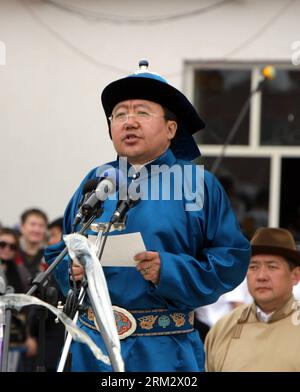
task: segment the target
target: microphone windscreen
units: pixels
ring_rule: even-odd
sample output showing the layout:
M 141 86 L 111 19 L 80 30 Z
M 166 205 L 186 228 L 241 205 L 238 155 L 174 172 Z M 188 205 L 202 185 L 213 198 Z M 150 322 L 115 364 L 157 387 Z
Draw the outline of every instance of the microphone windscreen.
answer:
M 97 186 L 99 182 L 99 178 L 95 178 L 87 181 L 84 185 L 82 189 L 82 194 L 90 193 L 91 192 L 96 189 Z
M 105 170 L 102 171 L 100 177 L 100 181 L 104 179 L 106 179 L 112 183 L 113 183 L 115 187 L 115 191 L 116 191 L 125 184 L 126 184 L 126 180 L 124 176 L 121 171 L 116 168 L 112 167 L 110 167 Z

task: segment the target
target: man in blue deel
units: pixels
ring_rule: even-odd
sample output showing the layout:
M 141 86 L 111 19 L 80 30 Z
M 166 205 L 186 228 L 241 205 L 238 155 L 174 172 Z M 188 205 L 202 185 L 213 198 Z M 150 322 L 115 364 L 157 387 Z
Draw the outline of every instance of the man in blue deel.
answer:
M 133 181 L 149 192 L 149 197 L 143 197 L 127 214 L 126 228 L 121 234 L 141 232 L 147 251 L 135 256 L 137 267 L 103 267 L 112 303 L 124 310 L 124 317 L 134 317 L 137 329 L 127 331 L 126 337 L 120 341 L 126 371 L 203 371 L 205 362 L 203 345 L 194 326 L 194 309 L 215 302 L 222 294 L 235 288 L 245 277 L 250 257 L 250 247 L 240 230 L 225 192 L 216 178 L 205 170 L 203 186 L 195 196 L 195 203 L 188 199 L 183 191 L 185 180 L 178 186 L 175 176 L 167 183 L 150 169 L 158 166 L 171 170 L 176 167 L 194 174 L 196 166 L 190 162 L 201 154 L 192 136 L 205 125 L 193 106 L 182 93 L 170 85 L 161 77 L 148 71 L 146 61 L 140 63 L 140 70 L 134 74 L 109 84 L 102 93 L 102 102 L 109 126 L 109 132 L 119 159 L 108 164 L 119 169 L 120 158 L 126 158 L 128 163 L 126 176 L 129 184 Z M 71 350 L 73 356 L 72 371 L 111 371 L 108 366 L 95 359 L 87 346 L 73 341 Z M 87 175 L 70 201 L 64 216 L 64 232 L 69 233 L 79 207 L 84 182 L 100 173 L 97 167 Z M 90 308 L 79 320 L 80 327 L 87 332 L 100 348 L 106 352 L 101 336 L 93 321 L 93 312 Z M 64 261 L 56 270 L 56 276 L 66 294 L 70 286 L 68 263 Z M 105 200 L 104 213 L 97 221 L 108 222 L 116 206 L 117 200 Z M 46 258 L 49 265 L 61 249 L 61 244 L 47 248 Z M 163 190 L 151 198 L 154 176 L 158 178 Z M 75 280 L 83 279 L 83 269 L 79 266 L 72 266 Z M 161 197 L 166 187 L 171 187 L 171 195 L 169 199 Z M 197 179 L 193 178 L 190 185 L 194 184 Z M 178 197 L 178 188 L 183 196 Z M 134 172 L 144 174 L 133 176 Z

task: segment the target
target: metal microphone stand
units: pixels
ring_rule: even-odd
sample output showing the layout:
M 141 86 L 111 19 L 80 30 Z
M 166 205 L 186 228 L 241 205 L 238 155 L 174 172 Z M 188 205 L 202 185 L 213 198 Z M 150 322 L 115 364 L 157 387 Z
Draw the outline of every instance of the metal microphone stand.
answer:
M 50 266 L 46 271 L 37 275 L 33 281 L 33 285 L 26 295 L 31 295 L 38 290 L 40 294 L 41 299 L 47 301 L 47 297 L 44 296 L 47 290 L 43 287 L 46 283 L 47 279 L 55 268 L 61 262 L 68 252 L 67 247 L 65 248 Z M 41 306 L 38 310 L 39 325 L 38 352 L 36 371 L 39 372 L 46 372 L 45 363 L 45 323 L 48 313 L 47 309 L 41 308 Z M 83 234 L 89 227 L 92 222 L 98 217 L 102 209 L 98 209 L 96 213 L 92 215 L 84 225 L 79 232 L 79 234 Z
M 114 230 L 120 231 L 125 229 L 126 221 L 127 217 L 126 214 L 130 208 L 132 208 L 140 200 L 133 200 L 129 197 L 127 200 L 119 202 L 116 209 L 109 223 L 96 223 L 91 225 L 92 230 L 98 232 L 97 238 L 95 244 L 97 250 L 96 254 L 100 263 L 103 253 L 104 249 L 111 227 L 114 227 Z M 102 320 L 96 317 L 98 324 L 102 332 L 102 336 L 106 347 L 109 354 L 114 371 L 121 371 L 109 344 L 108 343 L 108 336 L 105 335 Z M 71 334 L 68 333 L 57 372 L 63 372 L 72 340 Z M 90 300 L 91 298 L 87 284 L 85 288 L 82 287 L 79 294 L 79 309 L 82 304 L 86 293 L 85 289 L 87 290 Z M 75 315 L 73 321 L 76 325 L 79 315 L 79 310 L 77 310 Z M 93 308 L 93 303 L 91 303 L 91 304 Z
M 3 342 L 3 346 L 1 347 L 0 348 L 0 354 L 2 348 L 2 357 L 1 368 L 1 372 L 8 372 L 8 364 L 9 346 L 10 338 L 11 316 L 11 308 L 7 307 L 4 308 L 3 317 L 4 319 L 2 323 L 1 327 L 4 326 Z M 9 286 L 6 289 L 4 294 L 10 294 L 14 293 L 14 291 L 13 287 Z
M 45 359 L 46 335 L 46 319 L 48 318 L 49 312 L 45 307 L 39 305 L 37 313 L 37 317 L 39 321 L 39 325 L 38 330 L 39 330 L 38 339 L 38 352 L 37 359 L 36 372 L 46 372 Z M 39 289 L 39 297 L 44 301 L 54 306 L 57 306 L 58 292 L 56 288 L 51 286 L 46 286 Z
M 44 273 L 40 274 L 34 279 L 32 283 L 33 285 L 30 289 L 26 294 L 28 295 L 32 295 L 44 282 L 47 278 L 68 253 L 68 250 L 66 246 L 65 248 L 59 255 L 55 260 Z M 77 233 L 82 234 L 89 228 L 91 223 L 100 215 L 96 214 L 93 214 L 80 230 L 80 231 Z
M 57 372 L 63 372 L 65 369 L 66 363 L 68 358 L 70 346 L 72 341 L 72 335 L 68 332 L 63 349 L 60 360 L 57 370 Z M 88 282 L 84 281 L 80 289 L 79 295 L 78 298 L 78 311 L 77 309 L 73 319 L 73 323 L 76 324 L 78 320 L 79 314 L 79 310 L 84 300 L 85 296 L 85 292 L 87 284 L 87 283 Z
M 56 267 L 63 259 L 67 255 L 68 251 L 67 247 L 66 246 L 62 252 L 59 255 L 46 271 L 37 275 L 34 279 L 32 283 L 33 284 L 29 291 L 25 295 L 31 295 L 35 293 L 44 284 L 48 277 Z M 11 313 L 11 308 L 5 308 L 4 326 L 3 348 L 2 353 L 1 372 L 7 372 L 8 364 L 8 356 L 10 335 Z M 41 330 L 41 340 L 40 342 L 42 346 L 38 356 L 39 362 L 37 369 L 37 371 L 44 371 L 44 365 L 42 365 L 45 352 L 42 340 L 45 341 L 44 336 L 44 326 L 45 318 L 43 315 L 40 322 Z M 83 226 L 78 233 L 82 234 L 89 228 L 91 224 L 102 212 L 102 208 L 98 208 L 96 212 L 91 216 Z M 7 290 L 6 293 L 13 293 Z
M 59 364 L 56 372 L 62 372 L 64 371 L 70 348 L 72 341 L 72 337 L 70 333 L 68 333 L 64 346 Z M 96 242 L 97 252 L 97 257 L 99 257 L 102 248 L 103 250 L 105 245 L 106 240 L 102 242 L 103 235 L 106 231 L 109 232 L 111 225 L 108 226 L 104 224 L 96 224 L 98 228 L 98 233 Z M 73 319 L 73 323 L 76 324 L 78 320 L 79 316 L 80 308 L 85 298 L 87 286 L 87 281 L 84 281 L 81 287 L 78 299 L 78 308 Z M 107 238 L 107 236 L 104 237 Z

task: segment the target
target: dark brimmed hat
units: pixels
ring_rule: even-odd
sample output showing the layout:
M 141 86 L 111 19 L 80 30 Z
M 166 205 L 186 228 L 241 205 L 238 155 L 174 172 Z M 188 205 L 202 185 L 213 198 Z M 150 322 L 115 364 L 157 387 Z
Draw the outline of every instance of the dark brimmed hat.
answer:
M 288 230 L 280 228 L 259 228 L 255 232 L 251 241 L 252 255 L 261 254 L 272 254 L 281 256 L 290 260 L 300 265 L 300 253 L 296 249 L 296 244 L 294 239 L 292 235 Z
M 168 109 L 176 115 L 178 119 L 178 128 L 176 136 L 172 142 L 171 148 L 177 158 L 192 160 L 200 156 L 200 152 L 192 135 L 201 129 L 205 127 L 205 125 L 194 107 L 186 97 L 179 90 L 168 84 L 166 80 L 159 75 L 148 71 L 148 63 L 145 59 L 139 62 L 140 70 L 133 74 L 113 82 L 104 88 L 101 97 L 102 103 L 110 129 L 110 123 L 108 118 L 111 116 L 113 109 L 118 103 L 130 99 L 139 99 L 148 100 L 159 104 Z

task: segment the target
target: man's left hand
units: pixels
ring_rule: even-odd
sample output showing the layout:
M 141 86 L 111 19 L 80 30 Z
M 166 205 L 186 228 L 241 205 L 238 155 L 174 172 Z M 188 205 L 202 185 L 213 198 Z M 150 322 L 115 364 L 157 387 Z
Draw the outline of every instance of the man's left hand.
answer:
M 157 252 L 147 251 L 148 252 L 143 252 L 136 255 L 134 258 L 138 263 L 136 269 L 141 273 L 145 280 L 151 281 L 152 282 L 157 285 L 159 283 L 160 275 L 161 262 L 159 253 Z

